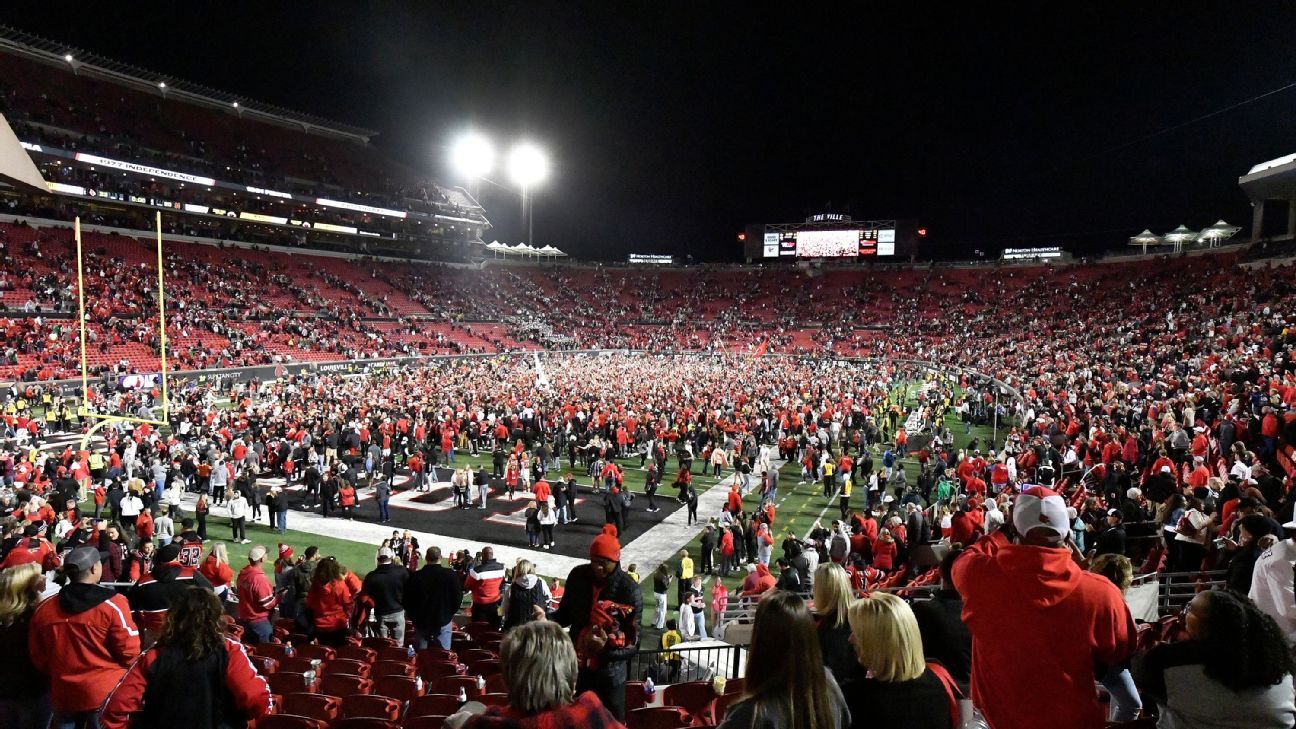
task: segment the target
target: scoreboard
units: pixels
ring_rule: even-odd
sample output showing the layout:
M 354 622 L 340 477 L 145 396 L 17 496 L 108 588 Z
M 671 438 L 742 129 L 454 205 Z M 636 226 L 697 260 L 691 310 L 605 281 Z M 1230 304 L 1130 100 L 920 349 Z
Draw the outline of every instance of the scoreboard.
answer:
M 913 221 L 853 221 L 841 215 L 829 220 L 814 220 L 822 216 L 814 216 L 805 223 L 785 224 L 748 225 L 746 237 L 746 257 L 753 259 L 895 259 L 899 257 L 909 258 L 917 254 L 917 224 Z

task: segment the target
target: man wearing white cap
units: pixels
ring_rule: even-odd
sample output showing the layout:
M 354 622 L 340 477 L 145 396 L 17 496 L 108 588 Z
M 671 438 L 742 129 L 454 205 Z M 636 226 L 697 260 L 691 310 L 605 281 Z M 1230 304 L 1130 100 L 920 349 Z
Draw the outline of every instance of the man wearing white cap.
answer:
M 1259 609 L 1274 618 L 1290 644 L 1296 642 L 1296 588 L 1294 570 L 1296 566 L 1296 521 L 1290 521 L 1282 525 L 1288 538 L 1276 544 L 1260 555 L 1255 564 L 1249 596 L 1256 604 Z
M 1009 524 L 974 543 L 953 565 L 952 578 L 964 600 L 963 618 L 973 637 L 972 699 L 996 729 L 1032 729 L 1046 725 L 1054 729 L 1100 729 L 1107 719 L 1094 687 L 1094 677 L 1126 662 L 1135 648 L 1135 625 L 1119 591 L 1106 577 L 1084 571 L 1076 561 L 1065 500 L 1054 491 L 1031 485 L 1016 499 Z

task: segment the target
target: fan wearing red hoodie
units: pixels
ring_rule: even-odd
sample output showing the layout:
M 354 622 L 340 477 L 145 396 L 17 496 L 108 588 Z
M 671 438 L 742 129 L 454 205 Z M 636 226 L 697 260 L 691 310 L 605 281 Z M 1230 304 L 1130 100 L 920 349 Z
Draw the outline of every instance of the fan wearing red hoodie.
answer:
M 1020 540 L 1013 545 L 1005 531 L 998 531 L 969 547 L 953 566 L 952 578 L 964 601 L 962 617 L 973 637 L 972 698 L 995 729 L 1032 729 L 1044 726 L 1060 729 L 1101 729 L 1106 717 L 1095 690 L 1094 676 L 1127 660 L 1135 648 L 1135 625 L 1119 590 L 1109 580 L 1083 570 L 1073 558 L 1065 501 L 1056 492 L 1040 487 L 1029 487 L 1019 496 L 1013 510 L 1013 526 Z
M 140 653 L 139 633 L 132 619 L 126 599 L 109 588 L 97 585 L 103 573 L 98 550 L 92 547 L 80 547 L 69 553 L 62 568 L 70 581 L 58 595 L 48 598 L 33 612 L 29 627 L 29 654 L 34 667 L 50 679 L 51 703 L 54 714 L 52 726 L 93 726 L 94 715 Z
M 775 588 L 777 580 L 769 571 L 767 566 L 763 564 L 756 564 L 753 572 L 745 579 L 741 596 L 746 597 L 759 596 Z

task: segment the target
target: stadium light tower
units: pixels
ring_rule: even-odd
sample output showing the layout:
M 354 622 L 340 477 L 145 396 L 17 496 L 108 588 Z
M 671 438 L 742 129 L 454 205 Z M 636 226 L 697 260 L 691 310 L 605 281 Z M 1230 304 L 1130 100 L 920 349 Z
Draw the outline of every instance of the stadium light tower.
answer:
M 521 188 L 523 209 L 528 225 L 528 245 L 533 245 L 533 221 L 530 191 L 547 178 L 549 171 L 549 163 L 547 155 L 537 146 L 528 142 L 517 144 L 510 152 L 508 162 L 509 173 L 513 182 Z
M 451 147 L 450 156 L 451 165 L 457 173 L 467 178 L 471 190 L 476 194 L 479 182 L 493 170 L 495 162 L 495 150 L 489 139 L 479 133 L 468 132 L 457 139 Z

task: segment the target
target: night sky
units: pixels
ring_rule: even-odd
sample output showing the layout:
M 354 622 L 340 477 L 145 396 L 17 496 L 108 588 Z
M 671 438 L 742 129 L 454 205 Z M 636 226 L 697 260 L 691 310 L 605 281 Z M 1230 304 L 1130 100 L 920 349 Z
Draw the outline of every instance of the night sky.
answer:
M 851 14 L 797 8 L 799 12 L 757 14 L 730 3 L 141 3 L 126 13 L 112 4 L 7 3 L 0 22 L 142 67 L 246 96 L 382 131 L 376 142 L 385 154 L 451 183 L 445 145 L 470 125 L 502 142 L 525 136 L 547 147 L 556 164 L 552 180 L 536 195 L 535 238 L 585 258 L 619 259 L 629 252 L 691 254 L 698 260 L 736 260 L 741 252 L 735 236 L 747 222 L 794 222 L 815 211 L 849 212 L 857 218 L 918 218 L 930 231 L 932 253 L 963 258 L 1010 245 L 1059 245 L 1079 253 L 1114 248 L 1145 227 L 1161 233 L 1183 222 L 1196 229 L 1221 218 L 1249 228 L 1251 208 L 1235 182 L 1252 164 L 1296 151 L 1296 87 L 1194 123 L 1184 123 L 1296 81 L 1296 3 L 1151 3 L 1132 6 L 1046 3 L 997 10 L 990 3 L 929 5 L 930 12 L 887 10 L 879 2 Z M 512 243 L 525 238 L 517 194 L 487 186 L 481 198 L 497 228 L 486 237 Z

